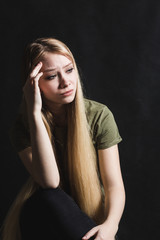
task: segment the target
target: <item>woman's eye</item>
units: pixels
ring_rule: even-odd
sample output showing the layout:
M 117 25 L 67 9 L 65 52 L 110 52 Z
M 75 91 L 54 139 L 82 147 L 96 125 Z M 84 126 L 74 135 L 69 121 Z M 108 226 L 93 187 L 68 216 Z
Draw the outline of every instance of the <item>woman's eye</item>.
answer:
M 51 80 L 55 78 L 57 76 L 55 75 L 51 75 L 53 76 L 49 76 L 45 79 L 50 80 Z
M 69 73 L 73 71 L 73 68 L 71 68 L 66 71 Z

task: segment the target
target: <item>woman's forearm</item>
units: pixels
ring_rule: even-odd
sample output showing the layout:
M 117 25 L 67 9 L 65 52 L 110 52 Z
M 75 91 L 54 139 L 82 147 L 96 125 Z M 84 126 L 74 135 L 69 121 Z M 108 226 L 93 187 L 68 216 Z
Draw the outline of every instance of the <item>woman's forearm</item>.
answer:
M 104 223 L 110 224 L 118 230 L 118 227 L 121 217 L 122 216 L 125 204 L 125 194 L 124 187 L 122 186 L 115 186 L 108 189 L 108 190 L 106 194 L 105 203 L 105 210 L 107 213 L 106 221 Z
M 96 235 L 96 239 L 106 239 L 114 240 L 115 238 L 116 232 L 117 234 L 119 222 L 121 218 L 123 212 L 125 200 L 125 194 L 123 186 L 119 186 L 121 185 L 117 186 L 111 187 L 109 189 L 105 190 L 106 195 L 105 200 L 105 206 L 106 220 L 101 224 L 93 228 L 88 232 L 84 235 L 82 239 L 90 239 L 91 237 Z
M 47 188 L 51 187 L 56 188 L 59 184 L 60 178 L 58 169 L 54 153 L 51 142 L 41 116 L 41 112 L 37 113 L 30 113 L 29 116 L 29 122 L 31 139 L 32 151 L 32 164 L 33 168 L 32 168 L 35 179 L 43 188 Z

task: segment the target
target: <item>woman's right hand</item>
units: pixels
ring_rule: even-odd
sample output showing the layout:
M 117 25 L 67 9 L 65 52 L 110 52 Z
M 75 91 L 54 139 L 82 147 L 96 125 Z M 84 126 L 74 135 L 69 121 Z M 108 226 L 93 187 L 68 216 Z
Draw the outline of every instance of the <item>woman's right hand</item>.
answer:
M 42 108 L 42 101 L 41 94 L 39 86 L 39 80 L 40 78 L 43 74 L 43 72 L 40 72 L 40 70 L 42 67 L 42 62 L 39 62 L 36 66 L 31 73 L 24 86 L 23 89 L 24 94 L 27 105 L 27 109 L 29 113 L 33 114 L 38 113 L 40 113 Z

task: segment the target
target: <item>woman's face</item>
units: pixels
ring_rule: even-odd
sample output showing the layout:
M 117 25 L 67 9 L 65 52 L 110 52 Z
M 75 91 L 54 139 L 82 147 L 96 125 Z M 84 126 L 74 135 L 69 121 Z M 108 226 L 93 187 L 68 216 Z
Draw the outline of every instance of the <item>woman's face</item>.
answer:
M 56 106 L 62 106 L 63 104 L 67 104 L 72 102 L 74 100 L 76 91 L 77 81 L 78 76 L 76 71 L 71 60 L 64 56 L 59 54 L 50 53 L 46 53 L 42 60 L 43 65 L 42 66 L 41 70 L 43 74 L 39 81 L 39 86 L 43 95 L 44 101 L 45 99 L 46 104 Z

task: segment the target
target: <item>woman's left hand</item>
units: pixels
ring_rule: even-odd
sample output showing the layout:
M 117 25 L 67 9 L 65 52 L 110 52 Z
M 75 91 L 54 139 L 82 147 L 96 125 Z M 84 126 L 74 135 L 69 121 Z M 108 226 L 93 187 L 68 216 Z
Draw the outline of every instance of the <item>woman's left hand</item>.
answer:
M 84 240 L 89 239 L 93 236 L 95 235 L 95 239 L 93 240 L 115 240 L 115 236 L 117 231 L 117 228 L 115 231 L 115 227 L 114 229 L 113 225 L 110 224 L 106 222 L 93 228 L 88 232 L 85 235 L 82 239 Z

